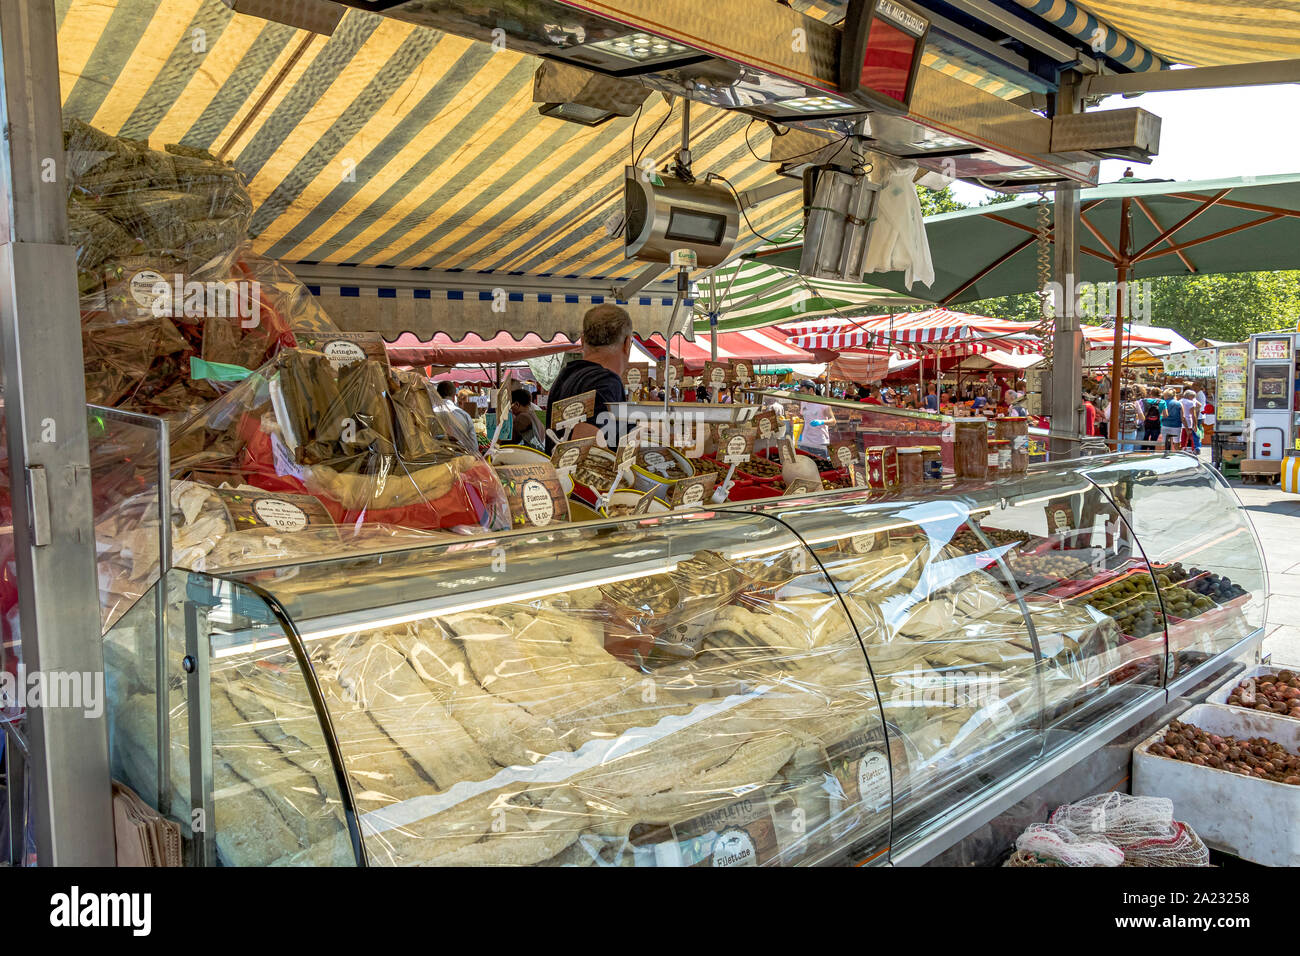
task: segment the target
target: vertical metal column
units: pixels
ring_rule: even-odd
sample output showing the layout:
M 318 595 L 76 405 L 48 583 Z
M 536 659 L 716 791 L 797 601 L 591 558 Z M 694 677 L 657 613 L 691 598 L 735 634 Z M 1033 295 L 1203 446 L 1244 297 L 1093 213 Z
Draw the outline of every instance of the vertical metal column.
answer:
M 28 673 L 78 675 L 104 686 L 76 275 L 74 250 L 67 245 L 66 190 L 54 0 L 4 0 L 0 5 L 0 120 L 7 135 L 0 156 L 0 341 L 3 349 L 4 408 L 10 465 L 23 661 Z M 115 861 L 106 721 L 80 706 L 47 706 L 27 709 L 36 850 L 39 863 L 61 865 L 110 865 Z
M 1075 297 L 1079 240 L 1080 208 L 1078 186 L 1071 185 L 1058 188 L 1054 192 L 1053 215 L 1054 280 L 1062 291 L 1056 321 L 1053 344 L 1049 410 L 1053 435 L 1079 437 L 1082 406 L 1081 383 L 1083 371 L 1083 342 Z M 1056 98 L 1056 115 L 1079 112 L 1081 104 L 1073 74 L 1067 74 L 1069 81 L 1063 80 Z M 1050 443 L 1050 454 L 1052 461 L 1079 455 L 1080 443 L 1053 437 Z

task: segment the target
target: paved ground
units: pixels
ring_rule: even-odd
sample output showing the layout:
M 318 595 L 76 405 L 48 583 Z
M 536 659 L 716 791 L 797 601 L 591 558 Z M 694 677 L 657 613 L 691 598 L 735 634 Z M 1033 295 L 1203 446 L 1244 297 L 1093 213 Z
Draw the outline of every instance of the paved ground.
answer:
M 1271 653 L 1277 662 L 1300 664 L 1300 495 L 1285 493 L 1277 486 L 1246 484 L 1232 482 L 1233 486 L 1250 516 L 1262 543 L 1269 575 L 1270 598 L 1268 607 L 1264 653 Z

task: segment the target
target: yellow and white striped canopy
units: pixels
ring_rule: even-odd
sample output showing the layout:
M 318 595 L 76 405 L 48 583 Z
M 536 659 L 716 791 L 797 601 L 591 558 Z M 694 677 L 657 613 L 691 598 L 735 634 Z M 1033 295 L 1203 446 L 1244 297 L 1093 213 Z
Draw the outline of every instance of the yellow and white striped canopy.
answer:
M 207 148 L 229 160 L 247 177 L 256 209 L 252 225 L 257 251 L 287 261 L 588 277 L 627 276 L 636 270 L 623 262 L 621 239 L 609 239 L 603 222 L 621 206 L 623 167 L 631 161 L 633 118 L 619 119 L 591 129 L 539 115 L 531 98 L 538 59 L 353 9 L 329 38 L 232 12 L 219 0 L 57 0 L 63 111 L 114 135 Z M 749 118 L 703 106 L 692 110 L 692 146 L 696 171 L 718 171 L 742 191 L 770 179 L 775 167 L 756 158 L 745 139 Z M 669 112 L 664 99 L 653 93 L 636 125 L 636 150 L 666 166 L 677 146 L 679 112 L 649 141 Z M 777 232 L 800 219 L 798 193 L 768 201 L 749 214 L 755 228 Z M 755 150 L 766 156 L 767 129 L 755 122 L 748 137 Z M 738 253 L 762 242 L 745 231 Z
M 1300 58 L 1300 0 L 1076 0 L 1076 4 L 1171 62 L 1197 66 L 1225 65 Z M 1058 15 L 1063 17 L 1066 0 L 1039 0 L 1030 7 L 1054 24 Z
M 603 222 L 621 207 L 621 173 L 632 157 L 633 118 L 619 118 L 593 130 L 538 115 L 531 95 L 537 58 L 352 9 L 329 38 L 232 12 L 219 0 L 57 0 L 61 80 L 65 112 L 116 136 L 207 148 L 230 160 L 247 177 L 256 208 L 252 226 L 258 251 L 285 261 L 540 275 L 623 278 L 636 270 L 623 261 L 621 240 L 608 238 Z M 695 170 L 720 172 L 741 191 L 770 179 L 775 167 L 762 161 L 770 134 L 764 125 L 737 114 L 698 105 L 692 112 L 692 145 Z M 636 123 L 635 150 L 666 166 L 677 146 L 679 113 L 667 122 L 668 105 L 653 93 Z M 796 192 L 766 202 L 748 215 L 753 227 L 772 236 L 800 220 L 800 196 Z M 927 65 L 1005 97 L 1024 91 L 931 53 Z M 736 254 L 763 243 L 745 227 Z

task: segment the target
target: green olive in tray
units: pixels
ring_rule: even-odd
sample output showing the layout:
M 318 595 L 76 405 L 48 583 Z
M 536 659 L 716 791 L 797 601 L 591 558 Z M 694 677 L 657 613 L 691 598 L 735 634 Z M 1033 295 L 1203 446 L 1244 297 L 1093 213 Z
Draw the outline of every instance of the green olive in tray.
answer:
M 782 472 L 781 464 L 754 455 L 748 462 L 737 466 L 739 470 L 758 478 L 772 478 L 781 476 Z

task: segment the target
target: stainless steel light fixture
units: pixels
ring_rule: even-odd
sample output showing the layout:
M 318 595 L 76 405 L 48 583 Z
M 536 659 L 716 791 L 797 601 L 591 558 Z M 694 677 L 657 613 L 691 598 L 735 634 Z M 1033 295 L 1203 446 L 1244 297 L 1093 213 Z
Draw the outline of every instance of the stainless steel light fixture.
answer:
M 605 76 L 576 67 L 552 61 L 544 61 L 535 72 L 533 100 L 539 104 L 539 114 L 588 126 L 598 126 L 617 116 L 629 116 L 636 112 L 651 90 L 636 81 Z
M 322 35 L 332 36 L 346 8 L 329 0 L 222 0 L 224 4 L 235 12 L 275 22 Z

